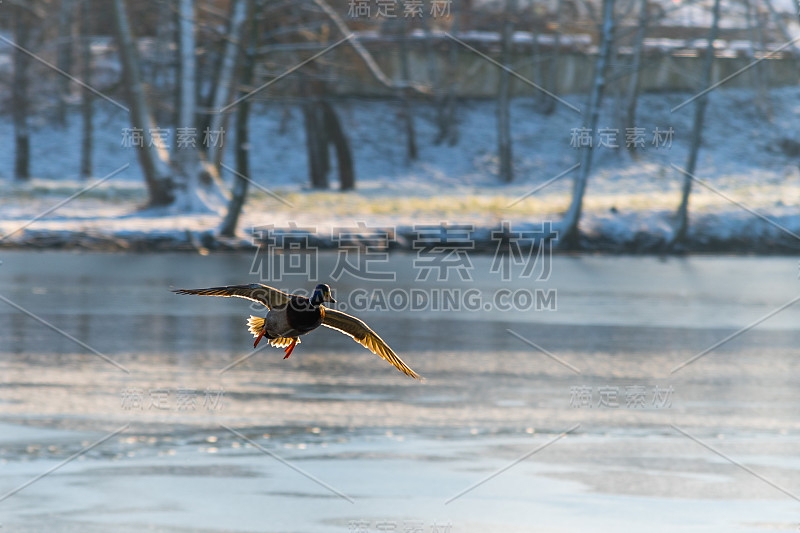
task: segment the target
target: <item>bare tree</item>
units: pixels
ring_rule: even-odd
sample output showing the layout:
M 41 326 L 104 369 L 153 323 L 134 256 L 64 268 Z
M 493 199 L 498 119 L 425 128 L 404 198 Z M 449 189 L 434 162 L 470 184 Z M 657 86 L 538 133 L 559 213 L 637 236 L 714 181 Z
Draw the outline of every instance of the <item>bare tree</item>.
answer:
M 375 79 L 385 87 L 389 89 L 396 89 L 397 87 L 382 70 L 368 50 L 355 38 L 342 18 L 325 0 L 313 0 L 323 11 L 327 15 L 337 28 L 345 37 L 349 37 L 348 42 L 350 46 L 359 56 Z M 408 83 L 406 87 L 422 94 L 428 94 L 428 88 L 418 84 L 412 83 Z
M 756 96 L 756 105 L 763 115 L 770 121 L 773 119 L 773 112 L 768 90 L 769 80 L 769 74 L 763 62 L 759 62 L 755 64 L 751 77 L 755 86 Z M 758 14 L 757 4 L 757 0 L 743 0 L 746 10 L 747 24 L 750 36 L 751 52 L 755 58 L 757 51 L 765 52 L 765 43 L 763 29 L 763 18 Z M 754 2 L 756 6 L 752 6 Z
M 328 188 L 327 173 L 330 167 L 329 160 L 329 149 L 332 144 L 337 155 L 340 184 L 342 190 L 355 188 L 355 175 L 351 148 L 345 132 L 337 113 L 325 96 L 328 92 L 323 81 L 306 85 L 305 92 L 307 99 L 303 106 L 310 174 L 312 187 L 317 188 Z M 406 79 L 403 84 L 395 84 L 385 74 L 369 52 L 352 34 L 346 24 L 334 9 L 324 0 L 312 0 L 329 18 L 344 36 L 349 37 L 348 43 L 361 59 L 374 78 L 384 86 L 395 91 L 401 89 L 425 94 L 428 89 Z
M 178 43 L 179 59 L 177 127 L 179 132 L 184 131 L 195 123 L 196 111 L 196 80 L 195 9 L 194 0 L 178 0 Z M 198 195 L 201 164 L 200 154 L 195 143 L 178 141 L 175 147 L 173 165 L 175 177 L 173 194 L 175 198 L 175 204 L 178 209 L 188 211 L 199 211 L 205 208 L 201 203 Z
M 595 69 L 594 80 L 584 121 L 584 127 L 589 129 L 593 138 L 596 131 L 605 87 L 607 70 L 613 47 L 615 27 L 614 14 L 614 0 L 603 0 L 603 17 L 601 37 L 602 41 L 598 54 Z M 594 141 L 592 147 L 584 147 L 581 152 L 579 173 L 573 181 L 573 192 L 570 206 L 564 218 L 564 230 L 560 238 L 562 247 L 578 247 L 580 238 L 579 223 L 582 212 L 582 203 L 592 164 Z
M 800 65 L 800 49 L 794 37 L 779 13 L 778 13 L 770 0 L 763 0 L 769 11 L 775 23 L 785 40 L 791 44 L 792 55 L 799 67 Z
M 681 201 L 676 214 L 677 221 L 673 236 L 668 245 L 671 248 L 684 241 L 688 233 L 688 205 L 692 187 L 692 183 L 702 139 L 703 124 L 708 97 L 707 92 L 700 92 L 694 101 L 695 107 L 694 119 L 690 142 L 690 149 L 686 165 L 682 188 Z M 712 11 L 712 24 L 709 30 L 703 68 L 703 80 L 701 90 L 704 91 L 711 86 L 714 55 L 714 43 L 718 34 L 720 14 L 720 0 L 715 0 Z
M 538 19 L 540 18 L 539 13 L 546 14 L 546 8 L 535 0 L 531 0 L 530 7 L 532 14 L 532 21 L 530 30 L 532 39 L 531 50 L 531 57 L 533 77 L 533 81 L 539 86 L 543 86 L 545 77 L 543 71 L 543 58 L 540 43 L 540 35 L 539 24 L 542 24 Z
M 355 174 L 351 147 L 340 119 L 334 108 L 324 95 L 325 91 L 322 83 L 311 83 L 314 93 L 306 99 L 302 106 L 306 136 L 306 141 L 310 180 L 312 188 L 319 189 L 325 189 L 329 188 L 328 174 L 330 170 L 330 150 L 333 146 L 337 159 L 337 166 L 341 191 L 355 189 Z
M 177 28 L 180 23 L 178 2 L 173 0 L 157 0 L 157 7 L 159 19 L 155 31 L 155 56 L 152 61 L 151 75 L 150 80 L 151 92 L 160 96 L 155 103 L 153 111 L 156 122 L 161 123 L 176 123 L 178 110 L 180 106 L 180 97 L 181 91 L 175 89 L 179 83 L 177 76 L 181 74 L 176 72 L 176 79 L 170 79 L 175 70 L 172 65 L 174 55 L 172 51 L 174 45 L 180 45 L 180 39 L 177 35 Z
M 434 144 L 440 144 L 444 142 L 452 146 L 458 142 L 458 127 L 456 113 L 456 94 L 460 45 L 450 40 L 448 44 L 448 59 L 446 63 L 443 92 L 437 87 L 435 97 L 437 134 L 434 140 Z M 460 21 L 462 9 L 459 2 L 452 2 L 451 7 L 451 14 L 452 20 L 450 31 L 452 35 L 457 36 L 460 29 Z
M 321 100 L 318 94 L 307 97 L 301 107 L 303 112 L 310 182 L 312 188 L 319 189 L 325 189 L 329 188 L 328 179 L 328 174 L 330 166 L 330 161 L 328 141 L 322 113 Z
M 211 132 L 221 132 L 226 115 L 220 111 L 229 103 L 236 61 L 241 49 L 240 43 L 241 35 L 247 12 L 247 0 L 231 0 L 229 32 L 222 55 L 222 61 L 214 92 L 214 99 L 211 104 L 212 114 L 210 118 L 209 128 Z M 207 160 L 218 169 L 222 156 L 221 143 L 210 143 L 207 147 Z
M 354 189 L 355 187 L 355 176 L 352 153 L 350 145 L 340 119 L 334 109 L 328 101 L 322 99 L 321 104 L 323 121 L 325 132 L 325 136 L 333 147 L 337 156 L 337 166 L 339 175 L 340 189 L 344 191 Z
M 244 52 L 239 97 L 243 98 L 236 107 L 235 157 L 236 175 L 227 212 L 219 228 L 219 234 L 224 237 L 234 237 L 242 209 L 248 192 L 250 170 L 249 161 L 250 148 L 249 133 L 249 119 L 251 107 L 251 100 L 245 97 L 254 80 L 256 50 L 258 43 L 258 22 L 255 13 L 251 12 L 250 17 L 250 31 L 247 48 Z M 255 12 L 260 11 L 263 1 L 255 2 Z
M 85 178 L 91 177 L 93 170 L 92 160 L 93 142 L 93 94 L 87 87 L 81 87 L 81 96 L 82 133 L 81 148 L 81 176 Z M 79 15 L 80 25 L 80 62 L 82 79 L 87 85 L 91 85 L 92 63 L 90 14 L 89 6 L 90 0 L 80 0 L 80 11 Z
M 397 24 L 398 53 L 400 57 L 400 61 L 402 81 L 398 86 L 396 93 L 401 105 L 403 123 L 406 140 L 406 162 L 407 164 L 418 159 L 418 153 L 414 123 L 414 119 L 411 106 L 409 85 L 410 79 L 410 66 L 407 33 L 407 24 Z
M 632 64 L 631 65 L 631 74 L 628 81 L 627 96 L 627 107 L 625 115 L 625 123 L 626 131 L 632 130 L 636 124 L 636 113 L 640 88 L 640 74 L 642 63 L 643 45 L 648 23 L 648 0 L 640 0 L 639 7 L 637 30 L 634 40 Z M 633 146 L 631 154 L 636 155 L 635 146 L 633 143 L 627 145 L 629 149 Z
M 500 180 L 506 183 L 513 181 L 513 162 L 510 117 L 510 75 L 507 69 L 500 69 L 499 76 L 496 113 L 497 117 L 497 129 L 499 172 Z M 514 0 L 506 0 L 505 6 L 504 21 L 501 39 L 501 62 L 505 67 L 510 68 L 513 36 L 513 23 L 511 19 L 514 9 Z
M 178 141 L 172 162 L 162 139 L 154 137 L 156 122 L 146 98 L 138 54 L 125 9 L 123 0 L 114 0 L 113 7 L 117 40 L 129 101 L 131 125 L 142 134 L 143 142 L 135 147 L 149 192 L 149 206 L 171 206 L 177 210 L 210 212 L 218 210 L 221 200 L 227 200 L 218 181 L 218 174 L 213 166 L 205 162 L 195 142 L 191 143 L 192 127 L 196 124 L 197 98 L 196 38 L 195 34 L 196 20 L 194 0 L 181 0 L 177 3 L 178 17 L 178 61 L 177 120 L 179 136 L 189 138 L 187 142 Z M 231 82 L 229 78 L 217 82 Z
M 555 27 L 552 56 L 551 57 L 548 80 L 546 87 L 551 94 L 557 94 L 559 90 L 558 83 L 560 72 L 560 62 L 561 42 L 563 19 L 563 0 L 556 0 Z M 539 92 L 543 113 L 550 116 L 555 110 L 556 100 L 548 95 L 544 92 Z
M 441 93 L 441 81 L 440 70 L 438 64 L 438 55 L 433 37 L 433 33 L 427 17 L 422 17 L 420 21 L 421 26 L 424 33 L 424 49 L 426 58 L 427 74 L 428 80 L 434 97 L 434 101 L 438 106 Z
M 16 180 L 28 180 L 30 176 L 30 130 L 28 118 L 29 110 L 29 70 L 30 62 L 29 51 L 32 46 L 35 16 L 33 10 L 34 6 L 21 3 L 12 4 L 14 27 L 14 37 L 17 45 L 14 49 L 13 54 L 14 74 L 12 84 L 12 117 L 15 135 L 15 158 L 14 175 Z
M 225 17 L 228 26 L 224 32 L 219 31 L 219 25 L 210 25 L 206 27 L 201 26 L 198 30 L 205 30 L 206 35 L 205 52 L 197 58 L 198 63 L 197 68 L 198 72 L 197 95 L 198 102 L 202 102 L 197 119 L 198 131 L 203 132 L 210 128 L 211 119 L 215 110 L 213 106 L 216 98 L 216 91 L 221 88 L 213 81 L 219 79 L 223 61 L 223 57 L 225 37 L 230 27 L 230 17 Z M 205 9 L 209 9 L 209 5 L 202 5 Z M 205 0 L 205 4 L 209 4 L 209 0 Z M 220 12 L 218 16 L 223 16 Z
M 123 0 L 112 0 L 115 31 L 124 75 L 130 109 L 131 125 L 142 133 L 143 143 L 136 150 L 148 189 L 150 206 L 165 206 L 174 202 L 173 183 L 170 173 L 166 148 L 153 141 L 151 130 L 155 125 L 145 95 L 144 86 L 142 82 L 137 48 L 134 41 Z
M 71 71 L 73 41 L 72 36 L 72 17 L 75 6 L 73 0 L 61 0 L 58 13 L 57 67 L 66 73 Z M 58 124 L 63 127 L 66 123 L 66 104 L 69 93 L 70 87 L 68 78 L 64 76 L 59 76 L 58 81 L 58 98 L 56 108 L 56 115 Z

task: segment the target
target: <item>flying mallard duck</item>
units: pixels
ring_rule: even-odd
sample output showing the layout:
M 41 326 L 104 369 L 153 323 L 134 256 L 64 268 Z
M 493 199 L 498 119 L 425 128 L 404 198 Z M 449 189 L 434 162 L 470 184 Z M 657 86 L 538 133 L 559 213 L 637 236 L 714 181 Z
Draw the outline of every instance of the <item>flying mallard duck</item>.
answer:
M 254 349 L 265 336 L 272 346 L 285 347 L 285 359 L 290 356 L 295 346 L 300 343 L 299 336 L 309 333 L 322 325 L 348 335 L 363 346 L 393 365 L 400 371 L 414 379 L 421 379 L 419 375 L 406 365 L 400 358 L 379 336 L 360 319 L 342 312 L 325 307 L 323 303 L 335 303 L 328 284 L 318 284 L 311 298 L 288 294 L 266 285 L 255 284 L 239 285 L 201 289 L 181 289 L 172 291 L 181 294 L 188 294 L 243 298 L 258 302 L 266 306 L 269 310 L 265 318 L 250 315 L 247 323 L 250 331 L 255 337 Z

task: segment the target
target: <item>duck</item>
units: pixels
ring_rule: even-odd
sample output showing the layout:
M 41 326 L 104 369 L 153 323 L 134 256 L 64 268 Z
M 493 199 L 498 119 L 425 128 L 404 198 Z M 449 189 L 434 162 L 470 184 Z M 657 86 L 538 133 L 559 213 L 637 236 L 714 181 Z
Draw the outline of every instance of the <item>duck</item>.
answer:
M 316 286 L 311 297 L 290 294 L 260 283 L 214 287 L 199 289 L 178 289 L 171 291 L 178 294 L 244 298 L 264 305 L 268 310 L 265 317 L 250 315 L 247 322 L 248 330 L 255 336 L 254 349 L 264 337 L 271 346 L 285 348 L 285 360 L 291 355 L 296 345 L 300 343 L 300 336 L 308 334 L 321 326 L 336 330 L 350 337 L 361 345 L 388 362 L 405 375 L 418 380 L 423 379 L 404 362 L 384 340 L 359 318 L 323 305 L 325 303 L 336 303 L 329 285 L 321 283 Z

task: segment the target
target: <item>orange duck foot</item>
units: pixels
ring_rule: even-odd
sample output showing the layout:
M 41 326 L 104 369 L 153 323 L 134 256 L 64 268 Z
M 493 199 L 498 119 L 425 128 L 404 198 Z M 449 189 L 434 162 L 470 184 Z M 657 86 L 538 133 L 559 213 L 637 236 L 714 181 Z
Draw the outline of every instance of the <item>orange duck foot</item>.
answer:
M 297 338 L 293 338 L 292 342 L 285 350 L 285 354 L 284 359 L 287 359 L 291 354 L 293 350 L 297 343 Z
M 256 348 L 260 341 L 264 336 L 266 333 L 266 329 L 263 329 L 259 334 L 254 343 L 254 348 Z

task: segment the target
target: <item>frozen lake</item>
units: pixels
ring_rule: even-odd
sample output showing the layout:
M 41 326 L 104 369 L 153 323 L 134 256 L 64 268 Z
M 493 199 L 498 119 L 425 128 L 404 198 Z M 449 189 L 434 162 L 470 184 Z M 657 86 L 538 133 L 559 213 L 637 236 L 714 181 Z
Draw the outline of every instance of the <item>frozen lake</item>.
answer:
M 800 283 L 797 258 L 697 257 L 688 258 L 554 257 L 549 280 L 533 278 L 504 282 L 491 269 L 492 257 L 472 257 L 471 281 L 415 281 L 414 255 L 391 255 L 395 282 L 359 281 L 347 276 L 331 284 L 342 305 L 356 307 L 369 300 L 376 309 L 357 312 L 427 381 L 416 383 L 347 338 L 329 330 L 311 333 L 286 361 L 279 349 L 266 347 L 233 367 L 229 365 L 252 352 L 252 338 L 243 325 L 248 313 L 260 314 L 246 300 L 177 296 L 168 290 L 253 282 L 252 256 L 149 255 L 3 252 L 0 277 L 0 531 L 105 532 L 428 532 L 619 531 L 800 531 L 800 357 Z M 410 294 L 471 294 L 469 310 L 395 309 L 387 312 L 375 296 L 399 289 Z M 553 296 L 556 309 L 498 310 L 495 296 L 533 290 Z M 318 266 L 320 282 L 335 268 L 336 254 L 322 254 Z M 273 284 L 287 290 L 313 287 L 302 275 Z

